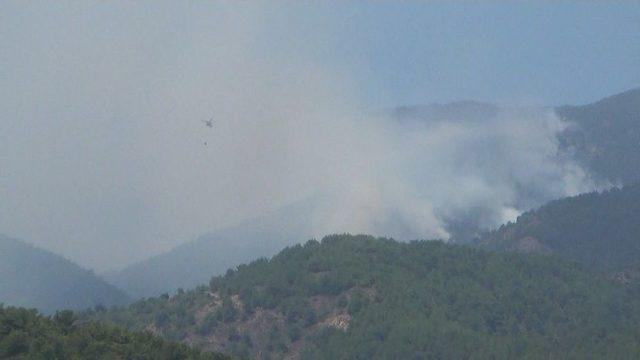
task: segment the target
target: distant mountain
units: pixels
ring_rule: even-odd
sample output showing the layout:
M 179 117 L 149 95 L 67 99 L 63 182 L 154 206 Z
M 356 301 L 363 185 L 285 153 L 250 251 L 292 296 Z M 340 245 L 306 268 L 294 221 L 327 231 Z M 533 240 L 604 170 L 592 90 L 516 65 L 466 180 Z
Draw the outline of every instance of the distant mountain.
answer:
M 191 291 L 139 301 L 129 307 L 85 314 L 86 318 L 124 325 L 137 330 L 147 330 L 170 339 L 183 341 L 206 350 L 220 351 L 243 358 L 335 359 L 526 358 L 634 358 L 640 355 L 640 304 L 637 288 L 625 286 L 585 270 L 575 264 L 550 257 L 486 251 L 467 246 L 448 245 L 438 241 L 421 241 L 405 243 L 367 236 L 336 235 L 287 248 L 270 260 L 262 259 L 228 272 Z
M 391 111 L 392 118 L 400 121 L 404 121 L 408 120 L 412 121 L 417 119 L 431 122 L 468 120 L 472 119 L 476 121 L 485 121 L 493 118 L 499 114 L 500 108 L 492 104 L 473 101 L 460 101 L 444 104 L 436 104 L 413 106 L 403 106 L 397 107 Z
M 601 178 L 606 179 L 618 184 L 628 184 L 640 181 L 640 88 L 609 97 L 594 103 L 582 106 L 565 106 L 555 109 L 564 121 L 569 121 L 576 125 L 566 130 L 560 137 L 563 148 L 575 155 L 582 165 Z
M 170 342 L 146 333 L 137 333 L 128 331 L 121 328 L 92 323 L 78 324 L 77 317 L 70 311 L 64 311 L 57 313 L 51 318 L 40 315 L 36 311 L 22 308 L 5 307 L 0 304 L 0 358 L 5 359 L 163 359 L 222 360 L 228 358 L 222 355 L 214 353 L 205 353 L 192 349 L 185 345 Z
M 571 105 L 556 107 L 555 110 L 562 120 L 571 123 L 570 127 L 558 135 L 560 150 L 574 156 L 584 168 L 601 179 L 610 181 L 616 184 L 628 184 L 640 181 L 640 88 L 638 88 L 608 97 L 590 104 L 578 106 Z M 462 101 L 446 104 L 434 104 L 422 106 L 409 106 L 397 107 L 391 111 L 392 116 L 399 121 L 420 120 L 428 122 L 455 122 L 464 119 L 476 122 L 490 119 L 496 116 L 502 108 L 492 104 L 470 101 Z
M 180 288 L 191 288 L 208 281 L 212 276 L 222 274 L 230 268 L 263 257 L 270 257 L 285 247 L 296 243 L 302 239 L 310 239 L 310 209 L 312 205 L 310 201 L 302 201 L 261 217 L 246 221 L 234 226 L 209 233 L 195 240 L 179 246 L 168 252 L 130 266 L 120 271 L 103 274 L 106 280 L 137 298 L 148 297 L 173 292 Z
M 482 237 L 479 241 L 479 246 L 494 250 L 510 250 L 529 253 L 553 254 L 580 263 L 587 268 L 595 271 L 613 273 L 640 267 L 640 183 L 619 188 L 615 188 L 601 193 L 590 193 L 553 201 L 535 210 L 522 214 L 515 223 L 510 223 Z
M 130 298 L 122 291 L 104 281 L 93 273 L 55 254 L 32 246 L 21 241 L 0 235 L 0 302 L 9 305 L 35 308 L 45 313 L 51 313 L 57 310 L 66 309 L 78 310 L 99 305 L 107 306 L 127 304 Z

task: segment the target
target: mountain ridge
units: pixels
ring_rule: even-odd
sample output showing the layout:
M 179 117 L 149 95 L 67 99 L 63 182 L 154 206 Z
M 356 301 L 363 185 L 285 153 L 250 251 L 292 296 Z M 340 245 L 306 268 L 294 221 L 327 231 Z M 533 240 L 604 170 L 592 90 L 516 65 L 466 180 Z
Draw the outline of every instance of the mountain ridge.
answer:
M 515 251 L 528 253 L 551 254 L 575 261 L 594 271 L 608 273 L 616 273 L 640 266 L 640 182 L 620 188 L 615 187 L 606 191 L 589 193 L 552 201 L 537 209 L 524 213 L 514 222 L 506 224 L 495 230 L 487 233 L 476 240 L 476 245 L 486 249 L 501 251 Z
M 191 288 L 208 281 L 211 276 L 224 273 L 228 269 L 257 258 L 272 256 L 285 247 L 296 243 L 301 238 L 312 238 L 311 234 L 307 234 L 310 228 L 310 219 L 303 218 L 302 214 L 308 214 L 311 203 L 307 201 L 300 201 L 270 213 L 264 216 L 246 220 L 236 225 L 211 232 L 178 246 L 167 252 L 129 266 L 121 270 L 103 274 L 106 280 L 137 298 L 157 296 L 163 293 L 171 293 L 181 288 Z
M 45 313 L 66 309 L 79 310 L 99 305 L 103 306 L 122 305 L 127 303 L 131 300 L 128 295 L 119 289 L 105 281 L 91 271 L 84 269 L 71 261 L 53 253 L 29 244 L 23 241 L 0 235 L 0 302 L 10 305 L 36 308 Z
M 578 106 L 562 106 L 555 109 L 558 115 L 565 121 L 571 124 L 560 136 L 562 150 L 572 154 L 578 160 L 581 165 L 602 179 L 607 180 L 617 185 L 631 184 L 640 181 L 640 88 L 636 88 L 610 96 L 589 104 Z

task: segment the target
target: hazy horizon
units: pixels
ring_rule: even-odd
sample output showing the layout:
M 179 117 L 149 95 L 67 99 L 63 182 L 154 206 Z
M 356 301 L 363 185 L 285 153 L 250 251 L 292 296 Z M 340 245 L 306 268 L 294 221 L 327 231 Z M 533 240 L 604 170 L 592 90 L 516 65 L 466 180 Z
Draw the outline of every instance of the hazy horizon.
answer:
M 602 186 L 572 159 L 558 156 L 557 133 L 566 127 L 550 109 L 502 110 L 479 125 L 471 116 L 453 123 L 397 124 L 378 110 L 400 106 L 472 100 L 501 104 L 532 107 L 589 103 L 640 85 L 640 3 L 550 2 L 513 4 L 444 3 L 369 3 L 347 4 L 250 3 L 94 2 L 6 2 L 0 6 L 0 233 L 49 249 L 95 271 L 120 268 L 172 248 L 203 234 L 317 195 L 322 200 L 312 209 L 312 233 L 362 232 L 406 238 L 448 237 L 445 220 L 481 207 L 485 226 L 508 220 L 538 201 L 597 189 Z M 529 198 L 517 192 L 524 185 L 535 197 Z M 213 129 L 202 122 L 213 117 Z

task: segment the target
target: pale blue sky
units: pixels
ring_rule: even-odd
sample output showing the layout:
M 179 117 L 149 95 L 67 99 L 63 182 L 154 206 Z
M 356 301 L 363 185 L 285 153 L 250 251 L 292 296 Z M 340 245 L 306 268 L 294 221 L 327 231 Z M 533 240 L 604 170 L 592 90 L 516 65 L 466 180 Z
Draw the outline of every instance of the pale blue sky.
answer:
M 265 57 L 302 57 L 341 69 L 350 77 L 366 104 L 376 107 L 472 99 L 504 103 L 546 104 L 584 103 L 640 85 L 640 1 L 603 1 L 451 2 L 425 1 L 377 2 L 311 2 L 279 3 L 275 6 L 249 6 L 235 14 L 239 20 L 255 25 L 257 34 L 253 34 L 253 48 Z M 149 47 L 149 60 L 153 65 L 162 60 L 157 53 L 169 54 L 183 51 L 182 38 L 205 38 L 206 34 L 223 30 L 213 19 L 218 3 L 138 3 L 134 6 L 126 3 L 72 4 L 31 3 L 27 7 L 21 2 L 3 2 L 1 15 L 0 36 L 5 39 L 0 51 L 0 64 L 8 71 L 12 66 L 28 64 L 39 69 L 51 67 L 49 60 L 41 50 L 59 43 L 63 46 L 90 46 L 86 41 L 107 42 L 113 33 L 117 41 L 130 31 L 133 38 Z M 228 40 L 233 42 L 234 34 L 230 32 Z
M 348 66 L 372 102 L 378 101 L 387 105 L 423 103 L 433 101 L 444 102 L 462 99 L 474 99 L 507 103 L 547 104 L 584 103 L 640 85 L 640 2 L 606 1 L 474 2 L 341 2 L 337 4 L 317 6 L 300 5 L 289 11 L 287 20 L 279 23 L 265 41 L 271 41 L 293 31 L 299 32 L 300 44 L 313 56 L 336 61 Z

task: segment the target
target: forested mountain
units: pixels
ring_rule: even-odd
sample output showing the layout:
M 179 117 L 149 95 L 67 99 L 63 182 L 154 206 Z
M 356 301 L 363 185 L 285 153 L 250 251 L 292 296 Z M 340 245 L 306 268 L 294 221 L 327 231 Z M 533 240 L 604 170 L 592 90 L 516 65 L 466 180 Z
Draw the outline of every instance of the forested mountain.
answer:
M 620 184 L 628 184 L 640 181 L 640 88 L 609 97 L 594 103 L 582 106 L 563 106 L 555 110 L 564 120 L 572 122 L 575 126 L 569 127 L 560 137 L 563 148 L 571 152 L 583 165 L 601 178 Z
M 585 170 L 588 179 L 602 186 L 610 184 L 619 185 L 640 182 L 640 89 L 636 89 L 614 95 L 588 105 L 578 106 L 564 106 L 553 108 L 560 119 L 566 123 L 566 128 L 556 134 L 558 159 L 571 159 Z M 472 127 L 481 124 L 489 124 L 503 112 L 507 111 L 510 116 L 520 116 L 527 113 L 527 109 L 521 108 L 509 109 L 495 105 L 470 101 L 463 101 L 447 104 L 435 104 L 424 106 L 408 106 L 396 108 L 391 111 L 392 118 L 401 123 L 420 122 L 429 126 L 433 124 L 461 124 Z M 456 241 L 466 242 L 477 236 L 482 231 L 487 230 L 487 224 L 481 220 L 487 216 L 488 211 L 480 206 L 442 218 L 448 231 Z M 544 197 L 544 190 L 548 183 L 523 184 L 514 182 L 515 196 L 518 210 L 525 210 L 537 207 L 556 197 Z M 491 158 L 499 158 L 505 151 L 494 154 Z M 546 114 L 543 108 L 539 108 L 537 113 Z M 490 151 L 490 146 L 481 153 Z
M 640 88 L 613 95 L 590 104 L 577 106 L 571 105 L 556 107 L 555 111 L 562 120 L 571 123 L 569 127 L 558 135 L 560 150 L 566 152 L 580 162 L 583 167 L 601 179 L 610 181 L 616 184 L 628 184 L 640 181 Z M 487 121 L 498 114 L 501 108 L 495 105 L 471 101 L 462 101 L 448 104 L 435 104 L 424 106 L 404 106 L 392 110 L 392 116 L 399 121 L 420 120 L 428 122 L 457 121 L 461 120 L 477 122 Z
M 640 181 L 640 88 L 638 88 L 608 97 L 587 105 L 569 105 L 556 107 L 555 111 L 562 120 L 568 122 L 570 126 L 558 135 L 560 150 L 568 153 L 581 163 L 583 167 L 601 179 L 610 181 L 617 184 L 629 184 Z M 462 120 L 476 122 L 486 121 L 499 114 L 500 106 L 472 101 L 460 101 L 448 104 L 435 104 L 423 106 L 405 106 L 392 109 L 392 117 L 400 121 L 408 121 L 417 119 L 428 122 L 453 122 Z
M 479 245 L 488 249 L 499 250 L 510 250 L 554 254 L 567 259 L 579 262 L 589 269 L 602 272 L 614 272 L 632 269 L 640 265 L 640 183 L 619 188 L 615 188 L 601 193 L 590 193 L 553 201 L 536 210 L 525 213 L 519 217 L 515 223 L 510 223 L 501 227 L 497 230 L 489 233 L 479 240 Z
M 0 358 L 5 359 L 171 359 L 202 359 L 221 360 L 227 358 L 219 354 L 204 353 L 190 348 L 183 344 L 172 343 L 147 333 L 139 333 L 127 331 L 117 327 L 92 323 L 78 324 L 76 316 L 70 311 L 59 312 L 50 318 L 38 314 L 36 310 L 29 310 L 22 308 L 5 307 L 0 304 Z
M 107 280 L 137 298 L 158 295 L 167 292 L 172 292 L 179 288 L 190 288 L 205 282 L 212 275 L 223 273 L 226 269 L 262 256 L 271 256 L 284 247 L 311 237 L 309 225 L 312 201 L 292 205 L 264 217 L 248 220 L 236 226 L 212 232 L 172 250 L 121 270 L 104 274 Z M 640 90 L 633 90 L 584 106 L 566 106 L 555 109 L 561 118 L 573 125 L 559 135 L 560 151 L 566 152 L 575 157 L 588 171 L 605 180 L 627 182 L 640 177 L 640 117 Z M 469 101 L 447 104 L 436 104 L 427 106 L 401 107 L 392 110 L 392 116 L 398 121 L 408 121 L 447 122 L 454 121 L 476 122 L 489 121 L 499 113 L 500 107 L 494 105 Z M 448 215 L 443 221 L 454 239 L 465 242 L 487 228 L 483 221 L 488 210 L 478 206 L 467 211 Z M 524 208 L 539 206 L 551 198 L 528 197 L 541 192 L 518 185 Z
M 0 235 L 0 303 L 39 309 L 41 311 L 47 313 L 63 309 L 82 309 L 99 305 L 108 306 L 129 303 L 129 297 L 122 291 L 104 281 L 93 273 L 55 254 L 32 246 L 21 241 Z
M 304 239 L 310 239 L 312 234 L 306 234 L 309 230 L 309 202 L 303 201 L 258 218 L 245 221 L 235 226 L 209 233 L 195 240 L 179 246 L 168 252 L 128 267 L 120 271 L 103 274 L 108 281 L 137 298 L 155 296 L 168 292 L 173 292 L 179 288 L 192 288 L 207 281 L 214 275 L 222 274 L 229 268 L 263 257 L 272 256 L 285 247 Z
M 322 359 L 353 358 L 369 359 L 380 358 L 400 359 L 413 358 L 632 358 L 640 355 L 640 305 L 635 287 L 625 286 L 586 271 L 576 264 L 545 256 L 530 256 L 509 252 L 490 252 L 467 246 L 448 245 L 437 241 L 402 242 L 366 236 L 335 235 L 285 249 L 270 260 L 262 259 L 230 271 L 191 291 L 139 301 L 129 307 L 85 314 L 86 318 L 121 324 L 133 329 L 146 330 L 207 349 L 248 357 Z

